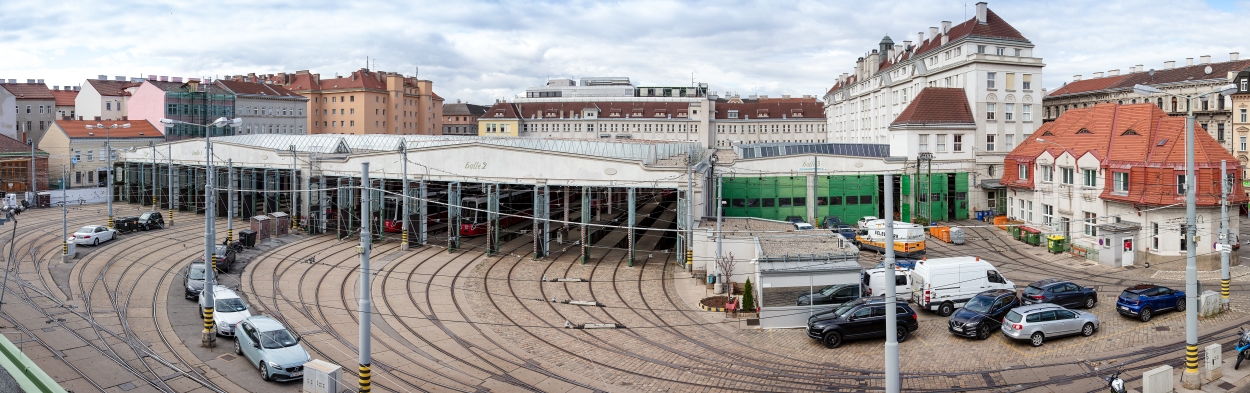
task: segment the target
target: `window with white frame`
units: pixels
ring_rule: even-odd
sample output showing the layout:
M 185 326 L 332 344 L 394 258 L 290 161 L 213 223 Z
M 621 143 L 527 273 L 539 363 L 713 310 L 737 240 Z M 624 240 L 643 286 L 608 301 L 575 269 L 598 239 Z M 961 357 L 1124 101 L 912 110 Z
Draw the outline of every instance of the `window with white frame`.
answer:
M 1074 183 L 1074 168 L 1068 167 L 1061 167 L 1061 183 L 1070 185 Z
M 1176 176 L 1177 181 L 1176 182 L 1177 186 L 1176 191 L 1178 195 L 1186 195 L 1186 175 L 1181 174 Z
M 1033 201 L 1026 201 L 1027 207 L 1027 212 L 1026 221 L 1029 222 L 1033 222 Z
M 1021 120 L 1026 122 L 1031 121 L 1031 110 L 1032 104 L 1022 104 L 1021 107 L 1022 107 Z
M 925 134 L 921 134 L 919 137 L 919 152 L 929 152 L 929 135 Z
M 996 104 L 992 103 L 986 103 L 986 120 L 996 120 Z
M 995 135 L 989 134 L 990 135 L 986 135 L 986 150 L 989 151 L 995 151 Z
M 948 135 L 942 134 L 937 134 L 936 137 L 936 152 L 941 153 L 946 152 L 946 136 Z
M 1014 134 L 1007 134 L 1004 141 L 1005 143 L 1005 150 L 1010 151 L 1014 146 Z
M 1114 186 L 1113 190 L 1116 192 L 1127 192 L 1129 188 L 1129 172 L 1114 172 L 1113 174 Z
M 1247 137 L 1242 135 L 1239 139 L 1240 151 L 1246 151 L 1247 149 Z
M 1097 170 L 1093 169 L 1083 169 L 1083 187 L 1096 187 L 1097 174 Z
M 1091 236 L 1097 236 L 1097 214 L 1090 212 L 1084 212 L 1084 234 Z
M 1040 167 L 1042 174 L 1042 180 L 1045 182 L 1049 182 L 1053 181 L 1053 169 L 1054 169 L 1053 165 L 1044 165 Z
M 1044 224 L 1048 225 L 1052 225 L 1053 215 L 1054 213 L 1052 205 L 1042 204 L 1042 219 Z
M 1013 103 L 1006 103 L 1004 106 L 1004 120 L 1009 121 L 1014 121 L 1014 109 L 1015 107 Z
M 996 73 L 994 72 L 988 72 L 986 78 L 986 88 L 989 89 L 994 89 L 995 87 L 995 83 Z
M 1031 74 L 1023 74 L 1022 77 L 1022 89 L 1025 90 L 1031 90 Z
M 963 140 L 963 134 L 954 134 L 953 137 L 953 146 L 952 152 L 962 152 Z
M 1026 164 L 1018 164 L 1018 178 L 1022 180 L 1027 180 L 1028 178 L 1028 165 Z

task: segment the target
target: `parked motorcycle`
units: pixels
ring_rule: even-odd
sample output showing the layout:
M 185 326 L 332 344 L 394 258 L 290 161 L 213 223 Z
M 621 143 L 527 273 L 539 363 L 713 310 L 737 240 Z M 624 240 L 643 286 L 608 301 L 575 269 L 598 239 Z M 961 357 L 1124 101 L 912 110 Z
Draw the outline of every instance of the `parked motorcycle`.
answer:
M 1235 371 L 1238 369 L 1243 359 L 1250 358 L 1250 332 L 1246 331 L 1243 326 L 1239 331 L 1239 335 L 1240 337 L 1235 347 L 1237 354 L 1237 358 L 1234 367 Z
M 1111 392 L 1114 393 L 1126 393 L 1124 386 L 1124 382 L 1119 376 L 1121 372 L 1117 371 L 1109 377 L 1104 378 L 1107 382 Z

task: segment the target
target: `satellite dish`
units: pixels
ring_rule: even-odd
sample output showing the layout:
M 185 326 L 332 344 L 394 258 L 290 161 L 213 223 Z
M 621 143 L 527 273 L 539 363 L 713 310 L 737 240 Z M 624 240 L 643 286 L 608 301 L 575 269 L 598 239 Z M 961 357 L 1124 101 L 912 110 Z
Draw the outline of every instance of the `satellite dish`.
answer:
M 1152 76 L 1155 74 L 1155 70 L 1154 69 L 1150 69 L 1148 72 L 1149 75 Z
M 1205 74 L 1211 74 L 1213 70 L 1212 71 L 1212 67 L 1208 65 L 1204 69 Z

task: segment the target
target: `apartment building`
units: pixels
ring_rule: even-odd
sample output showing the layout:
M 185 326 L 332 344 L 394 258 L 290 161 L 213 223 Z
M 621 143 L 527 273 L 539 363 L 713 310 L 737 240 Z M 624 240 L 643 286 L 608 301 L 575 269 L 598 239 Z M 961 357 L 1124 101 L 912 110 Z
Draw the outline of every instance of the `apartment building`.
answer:
M 1157 265 L 1182 259 L 1188 246 L 1181 235 L 1185 232 L 1186 153 L 1185 118 L 1173 116 L 1153 103 L 1124 104 L 1099 102 L 1088 107 L 1070 108 L 1054 120 L 1043 125 L 1006 157 L 1000 182 L 1011 190 L 1007 202 L 1007 215 L 1048 234 L 1058 234 L 1070 239 L 1074 249 L 1109 265 L 1118 266 L 1148 263 Z M 1242 183 L 1243 167 L 1217 140 L 1201 129 L 1196 129 L 1194 142 L 1198 216 L 1208 218 L 1197 222 L 1196 234 L 1203 240 L 1198 247 L 1209 247 L 1209 240 L 1218 239 L 1221 186 L 1220 182 L 1221 162 L 1227 162 L 1232 187 L 1230 203 L 1238 204 L 1248 201 Z M 1198 255 L 1200 270 L 1219 269 L 1219 253 L 1200 251 Z M 1236 234 L 1239 219 L 1234 210 L 1229 224 Z
M 145 120 L 56 120 L 40 141 L 41 149 L 49 153 L 49 167 L 58 169 L 65 165 L 70 176 L 69 187 L 103 187 L 107 181 L 109 169 L 107 165 L 109 151 L 105 147 L 110 147 L 113 162 L 117 160 L 118 151 L 133 148 L 148 147 L 153 143 L 165 143 L 165 137 L 153 124 Z
M 290 74 L 286 73 L 227 77 L 223 79 L 241 80 L 280 85 L 293 92 L 309 99 L 306 110 L 307 116 L 307 133 L 312 134 L 383 134 L 406 135 L 436 135 L 442 132 L 442 115 L 443 99 L 432 91 L 433 82 L 391 72 L 375 71 L 363 68 L 346 75 L 324 80 L 319 74 L 303 70 Z
M 243 123 L 237 127 L 236 135 L 259 134 L 287 134 L 306 135 L 308 122 L 306 112 L 309 99 L 293 92 L 279 85 L 229 80 L 218 80 L 213 83 L 227 94 L 234 96 L 234 110 L 235 118 L 242 119 Z
M 975 4 L 975 15 L 962 23 L 941 22 L 940 27 L 932 27 L 897 45 L 888 35 L 878 47 L 857 60 L 854 73 L 843 73 L 824 97 L 829 142 L 846 143 L 889 144 L 893 156 L 905 155 L 911 160 L 953 176 L 967 178 L 958 180 L 977 185 L 981 191 L 969 193 L 967 202 L 975 209 L 995 209 L 1004 196 L 1002 187 L 998 183 L 1004 156 L 1042 123 L 1037 113 L 1042 99 L 1042 59 L 1034 56 L 1034 45 L 1009 23 L 990 9 L 985 1 Z M 936 144 L 921 145 L 922 130 L 917 123 L 898 128 L 894 123 L 926 90 L 934 88 L 961 89 L 973 123 L 958 126 L 968 128 L 963 141 L 968 154 L 931 155 Z M 913 112 L 928 113 L 933 109 L 918 107 Z M 947 103 L 934 100 L 932 104 L 947 107 Z
M 55 99 L 51 92 L 41 79 L 29 79 L 24 83 L 17 83 L 17 79 L 10 79 L 6 82 L 0 81 L 0 108 L 14 108 L 13 111 L 0 111 L 0 132 L 9 137 L 25 143 L 29 143 L 42 137 L 55 118 Z
M 462 103 L 458 99 L 456 103 L 451 103 L 443 104 L 443 118 L 442 135 L 459 135 L 478 136 L 478 119 L 490 108 L 485 106 Z
M 87 79 L 75 99 L 75 110 L 78 116 L 88 119 L 100 118 L 104 120 L 119 120 L 124 116 L 129 116 L 126 106 L 131 93 L 127 89 L 137 87 L 138 83 L 131 82 L 122 76 L 117 76 L 111 81 L 104 75 L 100 75 L 95 79 Z
M 51 93 L 55 100 L 55 115 L 56 119 L 64 119 L 65 117 L 76 118 L 75 100 L 79 92 L 79 87 L 63 86 L 53 86 Z

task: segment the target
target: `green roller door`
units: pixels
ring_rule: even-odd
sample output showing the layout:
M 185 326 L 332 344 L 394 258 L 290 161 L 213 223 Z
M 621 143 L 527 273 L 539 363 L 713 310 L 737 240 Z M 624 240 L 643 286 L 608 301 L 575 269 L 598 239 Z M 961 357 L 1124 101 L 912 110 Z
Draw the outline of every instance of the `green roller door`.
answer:
M 817 215 L 821 217 L 836 216 L 845 222 L 854 222 L 864 216 L 878 214 L 879 192 L 877 185 L 878 175 L 844 175 L 842 176 L 819 176 L 819 182 Z
M 779 220 L 783 220 L 788 216 L 798 216 L 806 218 L 807 196 L 806 176 L 756 177 L 724 178 L 722 195 L 727 201 L 726 216 L 737 217 L 752 217 Z

